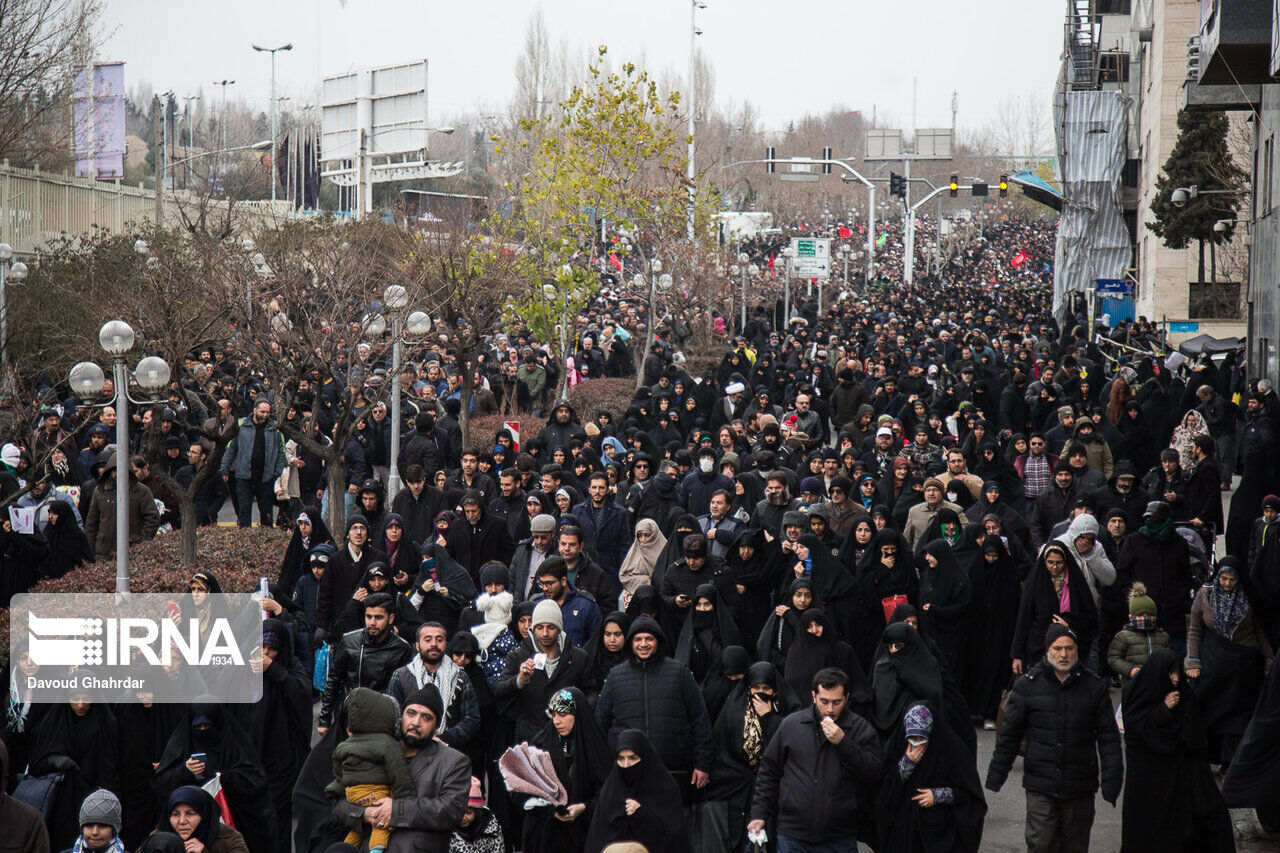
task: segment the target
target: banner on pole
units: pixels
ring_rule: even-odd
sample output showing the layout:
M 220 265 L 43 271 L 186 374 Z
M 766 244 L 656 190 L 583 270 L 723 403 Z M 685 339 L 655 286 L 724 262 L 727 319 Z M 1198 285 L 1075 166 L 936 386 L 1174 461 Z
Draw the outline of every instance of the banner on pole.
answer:
M 513 452 L 518 453 L 520 449 L 520 425 L 518 421 L 503 421 L 503 428 L 511 433 L 513 441 Z

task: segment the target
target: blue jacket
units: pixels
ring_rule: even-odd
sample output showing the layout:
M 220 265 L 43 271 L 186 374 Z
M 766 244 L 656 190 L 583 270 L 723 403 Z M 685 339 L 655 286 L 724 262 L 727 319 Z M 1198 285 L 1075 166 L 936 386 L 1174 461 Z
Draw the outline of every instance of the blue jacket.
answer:
M 249 479 L 252 471 L 252 459 L 255 429 L 252 416 L 248 416 L 240 421 L 238 434 L 233 437 L 225 450 L 220 468 L 221 473 L 226 474 L 231 473 L 234 464 L 234 474 L 237 479 Z M 284 442 L 273 420 L 269 418 L 264 428 L 264 438 L 265 446 L 262 482 L 274 483 L 283 472 L 285 465 Z
M 616 577 L 632 543 L 633 531 L 626 509 L 613 500 L 607 501 L 602 510 L 602 524 L 597 528 L 592 503 L 588 500 L 573 507 L 572 512 L 597 552 L 597 562 L 606 573 Z
M 714 490 L 725 489 L 733 496 L 735 486 L 734 481 L 717 471 L 706 474 L 696 469 L 685 476 L 680 486 L 680 495 L 688 512 L 696 517 L 709 513 L 709 502 Z
M 563 624 L 563 631 L 573 645 L 582 648 L 594 635 L 603 623 L 600 609 L 594 600 L 578 592 L 574 587 L 570 586 L 564 602 L 560 605 Z M 533 599 L 535 603 L 546 597 L 540 594 Z

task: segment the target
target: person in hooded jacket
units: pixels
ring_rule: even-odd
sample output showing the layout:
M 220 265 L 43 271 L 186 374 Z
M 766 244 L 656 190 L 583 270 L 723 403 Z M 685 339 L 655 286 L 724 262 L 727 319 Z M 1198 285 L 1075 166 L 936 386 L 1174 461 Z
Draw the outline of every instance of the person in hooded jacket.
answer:
M 637 844 L 644 850 L 690 853 L 691 847 L 685 824 L 681 792 L 649 738 L 641 730 L 629 729 L 619 733 L 614 746 L 614 763 L 599 793 L 585 844 L 585 853 L 602 853 L 613 846 L 626 843 Z
M 986 806 L 981 784 L 971 755 L 949 727 L 938 723 L 934 707 L 924 702 L 911 705 L 885 746 L 882 772 L 876 798 L 878 853 L 928 853 L 941 850 L 974 853 L 980 849 Z
M 575 439 L 584 443 L 588 437 L 572 406 L 565 397 L 556 402 L 551 411 L 551 416 L 537 436 L 545 448 L 569 447 L 571 442 Z
M 594 815 L 594 806 L 611 771 L 612 754 L 596 721 L 586 695 L 579 688 L 564 688 L 552 694 L 547 707 L 548 723 L 529 743 L 549 753 L 557 779 L 566 789 L 568 803 L 563 807 L 542 806 L 529 811 L 523 823 L 522 850 L 526 853 L 580 853 Z
M 1184 673 L 1177 654 L 1168 649 L 1157 649 L 1123 691 L 1125 766 L 1121 853 L 1140 853 L 1148 850 L 1223 853 L 1235 853 L 1232 823 L 1225 803 L 1211 774 L 1208 747 L 1200 718 L 1196 693 Z
M 295 520 L 294 531 L 286 548 L 278 576 L 278 581 L 285 590 L 293 590 L 299 578 L 310 574 L 310 554 L 312 549 L 321 544 L 333 544 L 333 540 L 319 507 L 307 506 Z
M 226 796 L 235 825 L 243 830 L 250 853 L 273 853 L 277 842 L 273 797 L 266 774 L 252 741 L 238 721 L 213 696 L 197 697 L 174 731 L 156 768 L 155 785 L 160 801 L 169 803 L 172 795 L 185 786 L 201 786 L 219 774 L 222 790 Z
M 615 666 L 606 680 L 596 705 L 597 719 L 610 741 L 617 745 L 621 733 L 637 727 L 653 742 L 654 749 L 680 785 L 681 796 L 690 801 L 692 788 L 705 788 L 714 762 L 710 720 L 701 691 L 689 668 L 666 655 L 667 639 L 659 624 L 642 616 L 634 621 L 626 637 L 630 659 Z
M 1099 526 L 1096 516 L 1088 512 L 1083 512 L 1071 519 L 1065 531 L 1053 539 L 1070 552 L 1081 566 L 1083 576 L 1096 602 L 1098 602 L 1102 590 L 1114 585 L 1117 574 L 1114 564 L 1108 556 L 1104 545 L 1098 538 Z
M 113 455 L 104 461 L 85 519 L 85 534 L 97 560 L 105 560 L 114 555 L 117 549 L 115 520 L 117 495 L 120 489 L 117 478 L 117 456 Z M 128 492 L 126 497 L 129 513 L 130 546 L 150 540 L 155 536 L 160 524 L 160 517 L 150 490 L 135 480 L 131 474 L 126 474 Z
M 656 522 L 662 534 L 669 540 L 678 518 L 684 514 L 685 510 L 678 491 L 678 484 L 674 476 L 661 468 L 653 477 L 649 484 L 644 487 L 635 509 L 634 520 L 650 519 Z
M 478 583 L 480 568 L 486 563 L 496 561 L 507 563 L 511 560 L 515 547 L 508 534 L 504 519 L 488 517 L 483 496 L 478 492 L 473 491 L 465 494 L 461 502 L 464 517 L 459 519 L 451 526 L 446 542 L 447 551 L 468 573 Z
M 340 636 L 338 628 L 347 601 L 355 591 L 370 565 L 375 562 L 385 562 L 386 556 L 370 544 L 371 533 L 368 520 L 360 513 L 352 513 L 346 519 L 346 534 L 343 545 L 330 559 L 328 567 L 320 581 L 316 617 L 316 625 L 322 641 L 332 634 Z
M 337 629 L 342 634 L 359 628 L 364 625 L 364 602 L 369 596 L 384 592 L 392 598 L 392 611 L 395 617 L 393 627 L 397 634 L 409 641 L 414 637 L 416 627 L 423 620 L 409 598 L 399 593 L 392 584 L 391 572 L 385 562 L 377 561 L 370 564 L 351 598 L 347 601 Z

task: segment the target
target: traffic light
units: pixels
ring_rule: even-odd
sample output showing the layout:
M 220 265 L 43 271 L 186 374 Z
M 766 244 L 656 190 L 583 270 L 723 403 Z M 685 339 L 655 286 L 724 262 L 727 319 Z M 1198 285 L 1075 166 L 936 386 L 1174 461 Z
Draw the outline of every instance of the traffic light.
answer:
M 1007 197 L 1008 193 L 1008 179 L 1007 175 L 1001 175 L 998 186 L 999 188 L 999 197 Z
M 890 187 L 889 192 L 891 196 L 895 195 L 906 199 L 906 180 L 904 176 L 891 172 L 890 175 Z
M 822 150 L 822 158 L 824 161 L 828 161 L 832 160 L 832 148 L 828 147 L 824 147 Z M 832 165 L 828 162 L 823 162 L 821 170 L 821 174 L 832 174 Z
M 958 175 L 953 173 L 950 177 L 949 190 L 950 197 L 957 197 L 958 193 Z
M 776 171 L 776 166 L 775 162 L 776 156 L 776 147 L 767 147 L 765 156 L 766 164 L 766 172 L 773 175 Z
M 988 189 L 988 184 L 984 182 L 975 182 L 972 186 L 972 196 L 976 197 L 989 195 Z

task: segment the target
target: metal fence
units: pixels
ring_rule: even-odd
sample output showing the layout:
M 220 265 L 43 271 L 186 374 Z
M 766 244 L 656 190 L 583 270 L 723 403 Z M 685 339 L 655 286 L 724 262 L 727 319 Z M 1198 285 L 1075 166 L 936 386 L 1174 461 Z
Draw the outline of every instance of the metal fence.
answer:
M 16 254 L 33 255 L 53 240 L 63 236 L 78 236 L 98 230 L 121 234 L 133 223 L 153 222 L 155 218 L 155 190 L 46 172 L 36 169 L 12 168 L 7 161 L 0 165 L 0 241 L 10 244 Z M 238 214 L 251 218 L 290 218 L 300 215 L 288 210 L 287 202 L 280 202 L 273 208 L 270 202 L 237 202 L 234 207 Z M 179 207 L 200 203 L 194 195 L 181 191 L 166 191 L 163 200 L 163 216 L 168 224 L 177 218 Z M 225 209 L 226 202 L 214 200 L 211 204 Z

